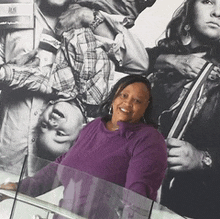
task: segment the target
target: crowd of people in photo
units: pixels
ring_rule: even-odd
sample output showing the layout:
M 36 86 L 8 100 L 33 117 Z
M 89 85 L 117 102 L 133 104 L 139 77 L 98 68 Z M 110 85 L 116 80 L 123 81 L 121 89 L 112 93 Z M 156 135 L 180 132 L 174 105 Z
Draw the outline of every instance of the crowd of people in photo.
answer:
M 0 30 L 0 72 L 1 104 L 0 116 L 1 120 L 0 139 L 0 170 L 10 172 L 20 171 L 26 154 L 40 157 L 53 162 L 36 173 L 32 156 L 28 157 L 27 177 L 21 182 L 20 191 L 35 197 L 48 191 L 52 186 L 58 164 L 73 168 L 124 187 L 160 203 L 183 217 L 198 219 L 216 219 L 220 217 L 219 207 L 220 183 L 219 171 L 220 167 L 219 107 L 220 101 L 220 54 L 220 0 L 184 0 L 166 27 L 165 36 L 152 48 L 145 48 L 142 42 L 130 30 L 139 14 L 145 9 L 154 5 L 157 0 L 111 1 L 69 0 L 35 0 L 35 30 Z M 2 184 L 0 188 L 17 190 L 17 183 Z M 42 39 L 49 35 L 55 43 L 49 45 Z M 61 178 L 59 184 L 68 185 L 70 178 Z M 115 79 L 117 72 L 123 73 L 123 78 Z M 26 190 L 30 184 L 32 189 Z

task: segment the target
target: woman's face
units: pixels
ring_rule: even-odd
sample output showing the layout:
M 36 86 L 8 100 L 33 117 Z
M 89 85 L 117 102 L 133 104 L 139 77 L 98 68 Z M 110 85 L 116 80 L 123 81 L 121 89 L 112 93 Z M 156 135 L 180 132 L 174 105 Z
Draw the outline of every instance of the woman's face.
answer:
M 149 91 L 147 87 L 144 83 L 139 82 L 135 82 L 135 83 L 129 85 L 124 88 L 117 96 L 112 103 L 113 109 L 112 119 L 111 122 L 116 125 L 118 121 L 122 121 L 126 122 L 135 123 L 139 122 L 140 120 L 143 116 L 148 106 L 149 102 L 150 95 Z
M 205 0 L 195 0 L 194 11 L 194 26 L 197 33 L 197 37 L 202 36 L 208 39 L 215 40 L 219 40 L 220 38 L 220 0 L 209 0 L 211 1 Z
M 52 154 L 56 157 L 62 154 L 68 150 L 72 141 L 75 140 L 82 126 L 83 121 L 83 117 L 81 112 L 78 107 L 67 102 L 59 102 L 52 105 L 49 105 L 43 113 L 40 119 L 40 130 L 38 142 L 39 142 L 39 150 L 49 152 L 52 156 Z

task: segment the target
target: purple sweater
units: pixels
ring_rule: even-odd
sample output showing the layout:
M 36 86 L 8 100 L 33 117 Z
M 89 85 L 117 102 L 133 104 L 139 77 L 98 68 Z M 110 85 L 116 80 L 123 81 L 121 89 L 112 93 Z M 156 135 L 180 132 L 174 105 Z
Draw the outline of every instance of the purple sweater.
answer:
M 56 159 L 56 161 L 40 171 L 33 177 L 28 178 L 24 180 L 21 185 L 21 192 L 27 193 L 28 184 L 31 184 L 29 195 L 36 196 L 41 194 L 51 189 L 57 169 L 55 163 L 59 164 L 80 170 L 94 176 L 114 183 L 136 192 L 142 195 L 154 200 L 156 199 L 157 191 L 161 184 L 164 177 L 166 166 L 167 168 L 167 157 L 165 141 L 161 134 L 153 127 L 142 123 L 134 124 L 119 122 L 119 130 L 113 132 L 106 129 L 104 119 L 98 118 L 84 127 L 73 147 L 66 153 Z M 65 188 L 68 186 L 69 180 L 68 174 L 59 178 Z
M 74 168 L 94 176 L 122 186 L 154 200 L 156 199 L 157 191 L 162 182 L 167 164 L 167 158 L 166 147 L 163 136 L 154 128 L 143 123 L 135 124 L 119 122 L 119 130 L 115 131 L 109 131 L 105 126 L 104 119 L 98 118 L 87 125 L 82 131 L 74 146 L 65 154 L 60 157 L 56 160 L 57 163 Z

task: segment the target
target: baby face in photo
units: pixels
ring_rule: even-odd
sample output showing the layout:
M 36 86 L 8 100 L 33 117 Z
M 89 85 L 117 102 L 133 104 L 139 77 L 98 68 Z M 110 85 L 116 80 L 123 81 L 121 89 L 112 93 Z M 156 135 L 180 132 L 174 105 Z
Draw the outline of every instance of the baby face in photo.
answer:
M 51 104 L 50 103 L 42 114 L 39 123 L 39 127 L 38 148 L 39 156 L 43 158 L 52 160 L 64 153 L 67 152 L 72 145 L 74 140 L 76 139 L 82 127 L 84 119 L 82 114 L 79 108 L 74 104 L 65 101 L 62 101 Z

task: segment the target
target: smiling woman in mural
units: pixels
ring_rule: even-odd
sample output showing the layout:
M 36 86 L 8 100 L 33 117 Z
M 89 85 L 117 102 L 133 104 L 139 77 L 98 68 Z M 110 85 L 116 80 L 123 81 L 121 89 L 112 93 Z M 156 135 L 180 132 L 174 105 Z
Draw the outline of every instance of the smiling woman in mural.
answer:
M 178 213 L 185 216 L 202 219 L 209 218 L 220 218 L 219 206 L 220 180 L 219 173 L 220 165 L 219 161 L 220 155 L 220 137 L 219 133 L 220 129 L 220 86 L 220 16 L 220 0 L 186 0 L 176 13 L 166 29 L 166 37 L 159 42 L 157 47 L 148 50 L 154 74 L 152 80 L 154 87 L 152 92 L 155 102 L 156 117 L 159 117 L 161 131 L 168 137 L 167 141 L 168 147 L 168 176 L 165 182 L 162 197 L 162 203 Z M 173 137 L 169 139 L 170 128 L 173 122 L 176 118 L 175 116 L 181 108 L 181 105 L 200 77 L 200 73 L 207 61 L 214 64 L 214 68 L 198 90 L 198 95 L 193 97 L 194 99 L 190 107 L 191 111 L 187 118 L 189 122 L 187 124 L 181 138 Z

